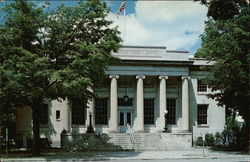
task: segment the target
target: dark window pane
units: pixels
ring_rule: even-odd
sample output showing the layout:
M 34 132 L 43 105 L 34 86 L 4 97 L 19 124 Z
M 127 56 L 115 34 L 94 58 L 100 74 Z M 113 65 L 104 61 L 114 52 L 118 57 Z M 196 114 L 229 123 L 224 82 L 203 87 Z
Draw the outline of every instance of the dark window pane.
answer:
M 131 113 L 129 112 L 127 112 L 127 125 L 128 123 L 131 127 Z
M 144 124 L 154 124 L 154 99 L 144 99 Z
M 83 103 L 79 101 L 73 101 L 72 106 L 72 124 L 79 125 L 85 125 L 85 115 L 84 110 Z
M 60 118 L 60 110 L 56 110 L 56 120 L 59 120 Z
M 48 104 L 42 104 L 42 105 L 40 109 L 40 117 L 39 115 L 40 119 L 39 121 L 40 123 L 41 124 L 48 124 Z
M 207 92 L 207 85 L 201 82 L 203 81 L 199 79 L 198 80 L 197 86 L 199 86 L 197 88 L 199 93 L 200 92 Z
M 132 106 L 133 104 L 133 98 L 129 98 L 128 101 L 124 101 L 124 98 L 118 98 L 118 106 Z
M 108 102 L 107 98 L 98 98 L 100 99 L 96 99 L 95 102 L 95 124 L 99 124 L 106 125 L 108 124 L 107 107 L 108 109 L 107 104 L 107 100 Z
M 208 105 L 198 105 L 198 125 L 205 124 L 207 124 L 207 113 Z
M 167 124 L 176 124 L 176 99 L 170 98 L 168 98 L 167 101 L 167 112 L 168 110 L 167 119 Z
M 124 126 L 124 112 L 120 112 L 120 125 L 123 126 Z

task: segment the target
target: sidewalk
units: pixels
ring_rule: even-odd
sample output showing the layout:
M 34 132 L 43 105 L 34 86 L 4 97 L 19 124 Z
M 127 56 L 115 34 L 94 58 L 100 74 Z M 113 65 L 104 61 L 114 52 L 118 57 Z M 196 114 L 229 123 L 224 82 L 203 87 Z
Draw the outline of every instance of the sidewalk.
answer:
M 185 151 L 155 151 L 133 152 L 85 152 L 71 153 L 67 152 L 47 153 L 43 153 L 42 156 L 38 157 L 33 157 L 29 155 L 23 155 L 25 154 L 17 155 L 9 155 L 9 157 L 3 156 L 0 157 L 0 161 L 42 161 L 73 160 L 86 161 L 84 160 L 90 161 L 95 160 L 93 161 L 102 160 L 153 160 L 176 159 L 210 159 L 227 158 L 234 159 L 241 158 L 245 158 L 250 161 L 250 156 L 246 154 L 243 154 L 236 152 L 212 151 L 207 149 L 205 149 L 205 153 L 203 157 L 203 149 L 201 148 L 192 148 L 191 150 Z

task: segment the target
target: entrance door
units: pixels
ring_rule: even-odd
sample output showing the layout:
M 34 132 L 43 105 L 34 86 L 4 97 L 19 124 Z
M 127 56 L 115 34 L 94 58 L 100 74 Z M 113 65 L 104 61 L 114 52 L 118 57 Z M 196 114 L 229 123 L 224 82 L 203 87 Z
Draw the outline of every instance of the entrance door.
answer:
M 131 131 L 132 123 L 132 112 L 127 110 L 123 110 L 119 111 L 119 132 L 122 133 L 126 133 L 130 131 Z

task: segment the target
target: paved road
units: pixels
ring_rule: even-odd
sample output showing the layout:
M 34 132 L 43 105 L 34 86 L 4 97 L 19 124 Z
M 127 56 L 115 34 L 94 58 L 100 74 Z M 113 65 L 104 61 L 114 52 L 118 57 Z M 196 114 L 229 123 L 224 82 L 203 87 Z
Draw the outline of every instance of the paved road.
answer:
M 196 148 L 183 151 L 155 151 L 133 152 L 80 152 L 76 153 L 62 152 L 53 152 L 43 153 L 43 155 L 39 157 L 32 157 L 29 155 L 20 154 L 14 155 L 10 155 L 9 157 L 1 156 L 0 158 L 0 162 L 5 162 L 5 161 L 9 162 L 16 161 L 14 162 L 25 161 L 35 162 L 42 161 L 51 161 L 55 162 L 66 161 L 100 161 L 123 162 L 163 162 L 167 161 L 180 162 L 190 162 L 194 161 L 211 162 L 213 161 L 218 162 L 250 162 L 250 156 L 248 155 L 237 152 L 233 152 L 213 151 L 206 149 L 205 152 L 205 157 L 203 157 L 203 150 L 200 148 Z
M 80 161 L 78 162 L 82 161 L 86 162 L 90 161 L 105 162 L 250 162 L 250 159 L 248 158 L 220 158 L 216 159 L 168 159 L 154 160 L 150 159 L 146 160 L 139 160 L 141 159 L 135 160 L 131 160 L 133 159 L 127 160 L 122 159 L 116 160 L 82 160 L 84 159 L 78 160 L 69 159 L 55 160 L 29 160 L 27 161 L 38 162 L 43 162 L 47 161 L 52 162 L 58 162 L 73 161 L 75 162 Z M 0 162 L 21 162 L 26 161 L 28 160 L 15 159 L 17 160 L 11 159 L 3 159 L 5 160 L 0 160 Z

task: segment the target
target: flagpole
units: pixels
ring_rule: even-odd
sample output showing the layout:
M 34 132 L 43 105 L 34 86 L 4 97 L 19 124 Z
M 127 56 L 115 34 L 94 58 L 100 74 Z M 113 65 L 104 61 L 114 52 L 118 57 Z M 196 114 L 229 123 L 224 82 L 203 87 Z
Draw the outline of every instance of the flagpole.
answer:
M 124 46 L 126 43 L 126 8 L 125 6 L 124 13 Z M 126 3 L 126 5 L 127 5 L 127 4 Z

